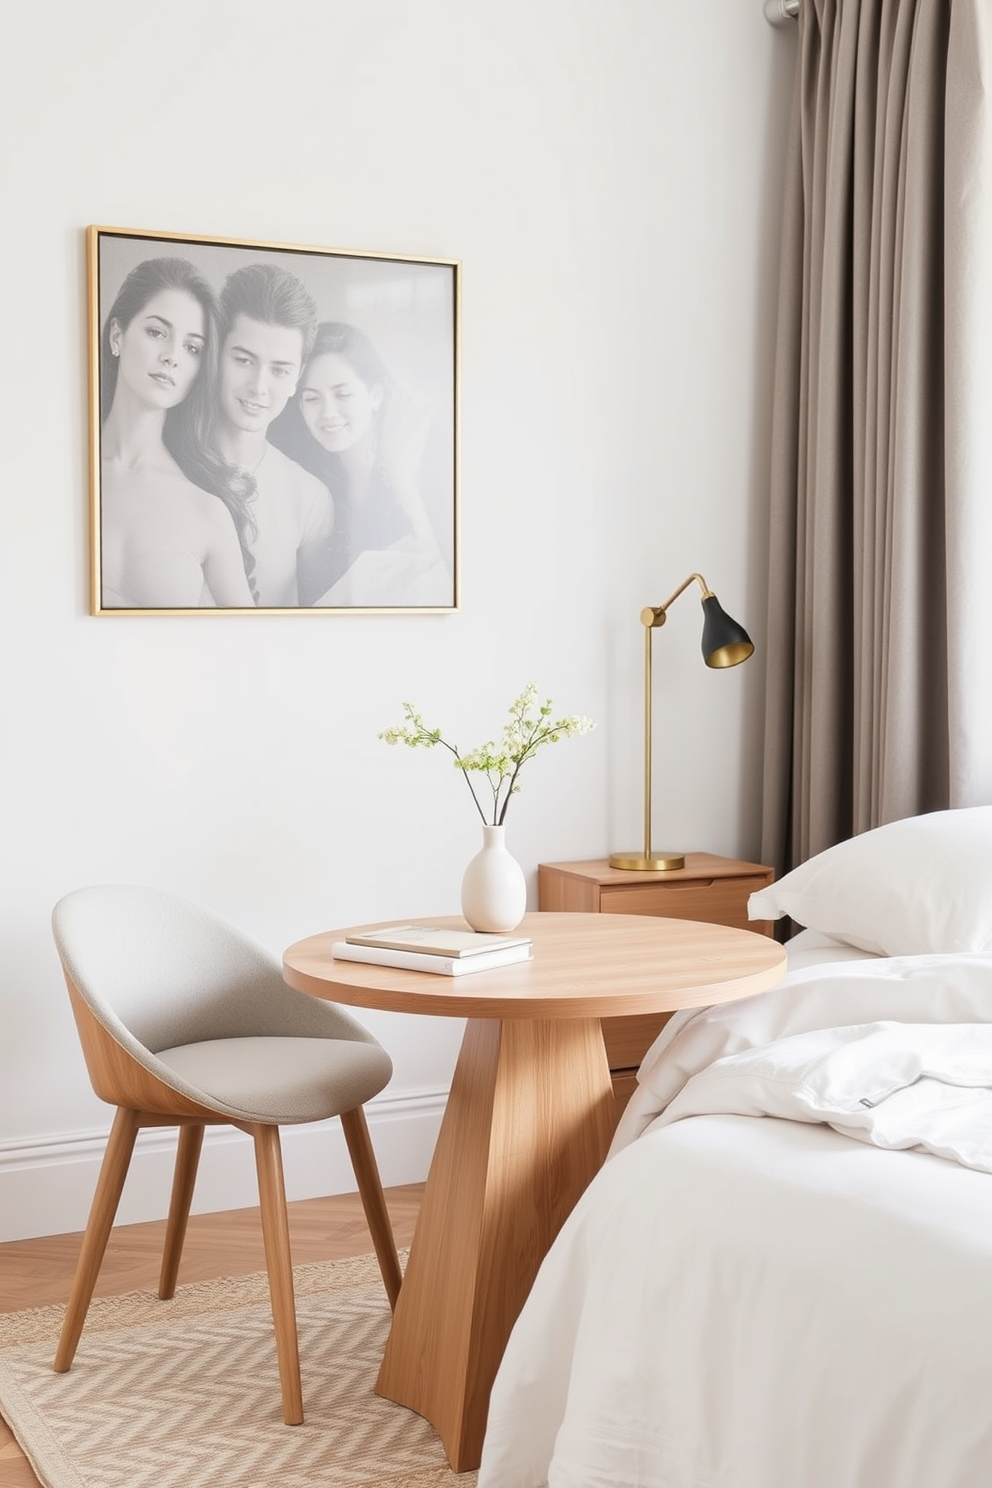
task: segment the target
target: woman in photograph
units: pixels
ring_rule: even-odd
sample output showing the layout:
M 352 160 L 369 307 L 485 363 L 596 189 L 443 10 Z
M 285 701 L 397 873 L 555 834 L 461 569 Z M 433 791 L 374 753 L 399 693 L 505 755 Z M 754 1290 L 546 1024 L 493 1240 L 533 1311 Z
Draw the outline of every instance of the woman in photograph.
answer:
M 321 322 L 294 398 L 269 430 L 270 441 L 326 483 L 334 500 L 334 530 L 326 545 L 326 560 L 308 603 L 324 606 L 451 604 L 452 577 L 425 505 L 423 490 L 425 455 L 431 430 L 431 418 L 404 396 L 366 335 L 358 327 L 340 322 Z
M 191 263 L 177 257 L 144 260 L 127 274 L 104 325 L 101 341 L 101 603 L 103 608 L 253 607 L 255 602 L 246 572 L 245 549 L 251 533 L 249 505 L 252 484 L 213 453 L 205 437 L 212 401 L 217 349 L 217 309 L 212 289 Z

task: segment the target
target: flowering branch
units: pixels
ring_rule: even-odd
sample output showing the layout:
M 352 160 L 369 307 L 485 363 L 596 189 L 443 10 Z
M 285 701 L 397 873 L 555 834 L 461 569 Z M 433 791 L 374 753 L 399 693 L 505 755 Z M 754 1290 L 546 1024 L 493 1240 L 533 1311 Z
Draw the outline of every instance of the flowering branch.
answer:
M 377 736 L 391 746 L 401 741 L 411 747 L 422 747 L 429 748 L 439 744 L 453 754 L 457 767 L 465 769 L 457 748 L 442 738 L 439 730 L 428 730 L 424 724 L 421 716 L 410 702 L 403 702 L 402 706 L 406 724 L 391 727 Z M 464 777 L 482 821 L 486 823 L 486 817 L 474 788 L 466 773 Z
M 464 755 L 441 735 L 440 729 L 428 729 L 416 709 L 408 701 L 402 704 L 405 722 L 381 732 L 379 737 L 389 744 L 404 743 L 411 747 L 430 748 L 439 744 L 453 754 L 455 767 L 462 771 L 483 824 L 504 825 L 510 797 L 520 791 L 519 777 L 524 764 L 545 744 L 557 743 L 564 738 L 587 733 L 595 727 L 593 721 L 578 715 L 568 715 L 553 721 L 551 699 L 537 704 L 537 683 L 531 681 L 510 706 L 509 718 L 498 744 L 491 740 Z M 487 816 L 469 776 L 469 772 L 485 774 L 491 796 L 491 817 Z

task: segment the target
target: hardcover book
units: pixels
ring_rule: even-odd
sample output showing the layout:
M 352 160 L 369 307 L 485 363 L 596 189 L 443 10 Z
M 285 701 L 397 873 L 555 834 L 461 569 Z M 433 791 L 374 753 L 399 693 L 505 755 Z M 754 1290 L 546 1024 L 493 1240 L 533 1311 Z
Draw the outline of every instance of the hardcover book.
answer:
M 336 958 L 451 976 L 456 976 L 480 972 L 531 960 L 532 956 L 530 941 L 525 941 L 470 955 L 447 955 L 431 952 L 414 951 L 374 945 L 354 944 L 350 940 L 332 943 L 332 955 Z
M 345 942 L 350 945 L 407 951 L 459 959 L 515 947 L 530 947 L 531 937 L 456 930 L 427 925 L 405 924 L 348 936 Z

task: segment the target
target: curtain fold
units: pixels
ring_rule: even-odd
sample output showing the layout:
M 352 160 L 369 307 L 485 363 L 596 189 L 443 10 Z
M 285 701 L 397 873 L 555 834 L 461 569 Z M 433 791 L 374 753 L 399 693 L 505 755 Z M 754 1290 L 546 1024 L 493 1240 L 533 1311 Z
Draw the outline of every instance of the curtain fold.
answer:
M 783 222 L 773 432 L 767 686 L 762 859 L 781 871 L 860 831 L 920 811 L 992 800 L 992 670 L 984 640 L 992 614 L 992 442 L 984 427 L 992 422 L 992 230 L 992 151 L 985 88 L 991 79 L 989 0 L 803 0 Z

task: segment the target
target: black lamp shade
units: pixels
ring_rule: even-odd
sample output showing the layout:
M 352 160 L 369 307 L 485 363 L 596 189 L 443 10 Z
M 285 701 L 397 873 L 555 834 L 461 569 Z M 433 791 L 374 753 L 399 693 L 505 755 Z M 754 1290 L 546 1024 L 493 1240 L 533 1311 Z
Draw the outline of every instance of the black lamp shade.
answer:
M 716 597 L 711 594 L 702 600 L 704 619 L 702 642 L 702 655 L 707 666 L 713 668 L 727 668 L 745 661 L 754 652 L 754 646 L 745 630 L 724 611 Z

